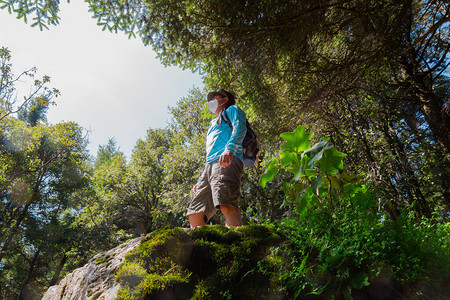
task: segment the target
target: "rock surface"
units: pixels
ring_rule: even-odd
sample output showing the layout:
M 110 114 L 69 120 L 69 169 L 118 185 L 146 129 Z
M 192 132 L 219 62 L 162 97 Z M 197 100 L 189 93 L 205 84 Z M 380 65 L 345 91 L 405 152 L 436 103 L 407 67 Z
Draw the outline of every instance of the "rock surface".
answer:
M 86 265 L 75 270 L 64 278 L 59 284 L 49 288 L 42 299 L 44 300 L 69 299 L 116 299 L 117 292 L 119 289 L 120 284 L 114 281 L 114 275 L 124 260 L 126 254 L 137 247 L 140 243 L 143 237 L 139 237 L 128 241 L 112 249 L 107 252 L 95 255 Z
M 190 230 L 175 227 L 162 229 L 145 236 L 131 240 L 107 252 L 96 255 L 84 266 L 67 275 L 57 286 L 50 287 L 44 296 L 43 300 L 70 299 L 87 299 L 91 300 L 124 299 L 128 300 L 153 299 L 264 299 L 272 300 L 283 299 L 283 293 L 278 282 L 281 259 L 271 249 L 280 242 L 280 237 L 265 226 L 256 225 L 230 229 L 222 225 L 212 225 Z

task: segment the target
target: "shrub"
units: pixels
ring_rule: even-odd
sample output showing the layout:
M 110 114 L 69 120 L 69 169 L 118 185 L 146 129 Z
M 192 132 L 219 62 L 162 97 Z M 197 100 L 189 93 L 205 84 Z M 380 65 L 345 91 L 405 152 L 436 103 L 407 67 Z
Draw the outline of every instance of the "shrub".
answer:
M 343 160 L 344 154 L 338 151 L 324 138 L 313 146 L 308 140 L 314 135 L 305 131 L 304 127 L 300 126 L 293 132 L 280 135 L 285 140 L 281 154 L 269 163 L 267 171 L 261 178 L 261 184 L 264 188 L 280 171 L 285 170 L 292 174 L 291 180 L 284 184 L 286 202 L 293 207 L 293 214 L 288 218 L 282 219 L 277 225 L 279 234 L 285 237 L 287 241 L 286 245 L 278 250 L 278 255 L 285 258 L 288 263 L 279 269 L 279 278 L 290 297 L 299 299 L 319 294 L 321 298 L 347 298 L 356 297 L 384 299 L 400 295 L 405 298 L 421 295 L 444 298 L 444 287 L 450 276 L 450 232 L 448 224 L 436 218 L 418 220 L 408 211 L 403 211 L 397 220 L 391 220 L 389 216 L 378 210 L 376 192 L 368 185 L 361 184 L 357 176 L 343 172 Z

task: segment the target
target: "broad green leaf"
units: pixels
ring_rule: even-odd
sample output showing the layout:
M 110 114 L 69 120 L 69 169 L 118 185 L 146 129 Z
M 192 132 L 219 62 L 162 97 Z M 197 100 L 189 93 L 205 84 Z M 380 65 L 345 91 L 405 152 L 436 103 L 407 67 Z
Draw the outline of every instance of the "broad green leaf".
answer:
M 300 125 L 294 132 L 296 134 L 298 139 L 297 150 L 299 152 L 305 151 L 311 147 L 311 143 L 308 140 L 314 136 L 314 133 L 310 133 L 306 132 L 304 127 Z
M 311 147 L 311 143 L 308 140 L 315 134 L 306 132 L 304 127 L 300 125 L 294 132 L 287 132 L 280 134 L 280 137 L 284 139 L 286 141 L 282 146 L 282 148 L 286 150 L 290 150 L 298 152 L 301 152 Z
M 297 197 L 296 206 L 297 204 L 297 209 L 301 216 L 306 211 L 308 203 L 310 199 L 309 195 L 305 194 L 304 195 L 300 197 L 300 196 Z
M 320 169 L 324 171 L 327 174 L 334 175 L 332 174 L 337 174 L 340 169 L 343 169 L 343 164 L 342 157 L 346 156 L 347 155 L 341 152 L 340 152 L 333 147 L 332 148 L 324 150 L 323 157 L 321 161 L 320 162 Z
M 318 161 L 322 158 L 324 150 L 329 148 L 332 146 L 326 141 L 321 141 L 317 143 L 316 143 L 309 149 L 304 152 L 304 155 L 307 155 L 310 159 L 310 160 L 308 164 L 309 167 L 314 167 L 314 163 Z
M 304 172 L 307 177 L 309 177 L 318 173 L 317 172 L 315 169 L 305 169 Z
M 351 182 L 353 183 L 358 181 L 358 177 L 356 175 L 346 172 L 344 172 L 340 174 L 335 175 L 344 182 Z
M 285 133 L 281 133 L 280 136 L 282 138 L 287 142 L 283 143 L 282 148 L 288 150 L 295 150 L 298 143 L 298 140 L 295 134 L 296 133 L 286 132 Z
M 298 211 L 300 215 L 300 219 L 304 217 L 307 210 L 308 205 L 315 196 L 311 188 L 312 187 L 307 187 L 305 190 L 304 194 L 301 196 L 297 195 L 296 204 L 297 211 Z
M 295 176 L 293 180 L 296 181 L 298 181 L 302 176 L 303 175 L 304 177 L 303 171 L 304 171 L 303 167 L 305 164 L 306 159 L 307 161 L 307 157 L 303 155 L 300 161 L 300 164 L 295 166 L 296 168 L 294 169 L 293 167 L 293 172 L 292 172 Z
M 287 168 L 287 171 L 291 173 L 295 176 L 294 181 L 298 180 L 297 175 L 300 173 L 301 173 L 301 169 L 300 165 L 296 164 L 292 165 Z M 297 179 L 295 179 L 296 177 Z
M 283 168 L 290 164 L 291 163 L 293 163 L 295 159 L 295 154 L 291 152 L 286 150 L 287 151 L 283 151 L 280 153 L 281 163 L 281 167 Z
M 264 189 L 268 182 L 271 182 L 278 171 L 279 170 L 277 164 L 276 158 L 273 158 L 271 162 L 269 164 L 266 173 L 262 175 L 260 180 L 260 184 Z
M 329 180 L 330 180 L 330 183 L 333 188 L 338 189 L 340 188 L 341 184 L 341 180 L 340 180 L 336 177 L 335 176 L 331 176 Z

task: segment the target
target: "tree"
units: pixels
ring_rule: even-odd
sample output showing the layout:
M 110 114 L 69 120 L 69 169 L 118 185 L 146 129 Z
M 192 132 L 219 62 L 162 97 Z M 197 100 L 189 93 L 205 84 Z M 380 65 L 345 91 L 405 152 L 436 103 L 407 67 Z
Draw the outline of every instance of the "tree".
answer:
M 258 117 L 263 133 L 274 139 L 282 132 L 292 130 L 300 123 L 312 125 L 317 133 L 337 136 L 346 131 L 345 118 L 354 110 L 352 131 L 365 146 L 361 149 L 348 149 L 365 158 L 357 161 L 362 169 L 364 161 L 387 161 L 404 154 L 407 158 L 400 163 L 389 163 L 392 167 L 381 176 L 377 175 L 377 168 L 369 168 L 370 176 L 386 187 L 386 200 L 393 194 L 397 198 L 405 194 L 403 190 L 419 185 L 419 189 L 407 196 L 422 203 L 418 213 L 425 214 L 437 203 L 450 203 L 448 185 L 440 184 L 438 193 L 422 197 L 430 182 L 418 180 L 414 172 L 421 169 L 417 154 L 429 158 L 425 165 L 438 164 L 439 172 L 431 171 L 423 177 L 440 182 L 449 175 L 450 121 L 447 102 L 449 81 L 445 72 L 448 65 L 449 41 L 449 7 L 446 1 L 379 1 L 373 2 L 348 0 L 340 1 L 247 1 L 238 3 L 213 0 L 172 2 L 160 1 L 105 1 L 89 0 L 90 10 L 103 28 L 112 31 L 123 31 L 132 36 L 140 36 L 144 43 L 152 45 L 162 62 L 202 71 L 210 88 L 228 86 L 241 95 L 248 108 Z M 369 99 L 373 105 L 369 110 L 382 108 L 382 114 L 371 115 L 374 137 L 370 136 L 364 123 L 357 117 L 364 117 L 364 105 L 356 104 L 353 98 Z M 371 156 L 369 142 L 382 131 L 388 155 Z M 418 133 L 415 137 L 426 141 L 413 150 L 411 141 L 394 139 L 408 131 Z M 332 120 L 328 117 L 337 113 L 339 120 Z M 22 8 L 21 13 L 37 13 Z M 401 199 L 393 206 L 403 206 Z M 272 121 L 275 114 L 279 122 Z M 407 126 L 397 126 L 405 122 Z
M 198 89 L 194 89 L 189 92 L 189 94 L 178 101 L 176 106 L 169 108 L 172 119 L 169 125 L 169 129 L 172 133 L 173 146 L 168 150 L 163 159 L 163 164 L 165 172 L 164 190 L 164 200 L 174 213 L 184 213 L 188 204 L 192 187 L 197 181 L 203 171 L 205 152 L 205 139 L 206 135 L 212 115 L 205 105 L 206 93 Z M 184 224 L 185 219 L 181 220 Z
M 0 122 L 7 117 L 18 112 L 22 119 L 27 119 L 28 117 L 30 122 L 37 121 L 44 116 L 48 106 L 53 103 L 51 98 L 60 96 L 60 91 L 55 88 L 50 88 L 47 86 L 50 81 L 50 77 L 46 75 L 41 79 L 35 79 L 33 87 L 29 95 L 23 97 L 23 101 L 21 103 L 18 99 L 17 92 L 15 84 L 24 78 L 29 77 L 30 79 L 34 79 L 37 68 L 31 68 L 21 73 L 17 77 L 12 73 L 11 54 L 7 47 L 0 47 L 0 68 L 1 72 L 0 87 Z
M 38 99 L 34 99 L 29 102 L 22 107 L 18 112 L 18 119 L 19 119 L 27 123 L 31 126 L 35 126 L 41 121 L 46 121 L 46 114 L 48 110 L 48 101 L 39 97 Z
M 165 225 L 166 213 L 162 201 L 164 174 L 162 162 L 163 157 L 171 146 L 170 131 L 162 129 L 148 129 L 146 139 L 138 140 L 133 150 L 132 161 L 128 163 L 122 153 L 117 150 L 111 139 L 107 145 L 99 147 L 97 162 L 91 178 L 93 192 L 85 202 L 86 209 L 83 213 L 83 218 L 86 222 L 91 223 L 95 226 L 104 228 L 112 238 L 118 235 L 120 240 L 123 231 L 125 233 L 124 237 L 137 236 L 144 233 L 148 233 Z
M 95 166 L 98 166 L 105 163 L 110 163 L 115 155 L 123 155 L 123 154 L 118 147 L 117 147 L 115 138 L 109 138 L 107 144 L 105 145 L 100 145 L 98 150 L 97 153 L 95 164 Z
M 67 260 L 67 254 L 74 247 L 79 247 L 74 242 L 71 224 L 62 221 L 70 206 L 74 192 L 86 186 L 85 167 L 87 158 L 85 137 L 82 128 L 72 122 L 50 125 L 45 122 L 47 108 L 51 98 L 60 92 L 47 88 L 49 77 L 45 76 L 43 81 L 35 80 L 31 94 L 24 97 L 24 102 L 18 104 L 15 83 L 26 75 L 33 77 L 35 71 L 25 71 L 17 78 L 11 73 L 10 54 L 6 48 L 2 48 L 0 52 L 2 61 L 0 93 L 1 97 L 0 122 L 0 274 L 0 299 L 10 299 L 14 297 L 34 298 L 39 297 L 48 285 L 57 280 Z M 82 235 L 83 229 L 76 232 Z
M 449 7 L 445 1 L 405 1 L 399 2 L 381 1 L 370 3 L 363 1 L 265 1 L 248 1 L 237 4 L 214 0 L 173 2 L 155 1 L 126 1 L 122 2 L 89 0 L 91 10 L 103 28 L 113 31 L 121 30 L 132 36 L 138 34 L 145 44 L 151 44 L 165 63 L 206 71 L 215 84 L 227 84 L 242 85 L 248 94 L 252 86 L 273 90 L 275 85 L 286 85 L 288 89 L 284 92 L 275 94 L 278 99 L 284 96 L 313 101 L 336 90 L 345 91 L 349 83 L 361 89 L 360 80 L 371 68 L 388 67 L 393 71 L 397 86 L 414 98 L 401 98 L 423 113 L 431 130 L 448 154 L 450 142 L 449 137 L 441 132 L 448 132 L 449 118 L 445 111 L 445 99 L 435 89 L 448 63 L 449 40 L 448 31 Z M 295 88 L 298 82 L 309 89 Z M 268 104 L 259 98 L 260 106 Z M 268 93 L 256 93 L 268 97 Z M 254 95 L 252 101 L 258 102 Z
M 263 128 L 276 137 L 281 132 L 294 128 L 300 123 L 314 124 L 316 132 L 338 135 L 346 130 L 344 118 L 354 111 L 352 131 L 365 146 L 363 151 L 350 149 L 376 164 L 379 160 L 388 162 L 389 168 L 381 177 L 377 175 L 378 168 L 369 169 L 372 178 L 380 179 L 386 187 L 386 199 L 394 195 L 393 207 L 402 207 L 417 201 L 417 213 L 428 215 L 435 204 L 450 203 L 448 186 L 442 183 L 436 195 L 426 195 L 424 191 L 429 190 L 430 180 L 422 181 L 415 175 L 422 163 L 416 154 L 421 153 L 430 159 L 426 164 L 438 163 L 440 172 L 424 176 L 438 182 L 449 176 L 450 124 L 447 103 L 449 83 L 445 73 L 450 48 L 449 29 L 449 6 L 445 1 L 403 1 L 399 2 L 335 1 L 330 2 L 304 1 L 249 1 L 237 3 L 210 0 L 199 2 L 192 1 L 174 2 L 148 1 L 144 3 L 136 1 L 118 3 L 91 0 L 90 4 L 92 12 L 102 26 L 112 31 L 120 30 L 140 36 L 145 44 L 151 44 L 163 62 L 204 71 L 210 87 L 229 86 L 240 92 L 247 103 L 262 120 Z M 374 122 L 370 133 L 382 133 L 387 151 L 379 157 L 371 155 L 367 127 L 359 117 L 364 117 L 363 99 L 370 99 L 372 109 L 381 113 L 371 116 Z M 415 138 L 426 140 L 416 148 L 410 140 L 396 139 L 408 131 L 419 133 Z M 330 110 L 338 112 L 339 120 L 324 118 L 333 114 Z M 272 124 L 273 115 L 279 116 L 280 124 Z
M 28 20 L 28 16 L 32 16 L 32 27 L 38 26 L 41 30 L 45 28 L 48 29 L 48 25 L 57 25 L 59 22 L 59 18 L 57 15 L 59 11 L 60 0 L 48 0 L 44 1 L 36 0 L 27 0 L 11 1 L 7 1 L 1 1 L 0 4 L 2 9 L 7 9 L 9 13 L 13 13 L 17 14 L 17 19 L 23 19 L 27 24 Z
M 0 273 L 0 280 L 4 281 L 6 274 L 27 274 L 27 276 L 18 278 L 17 284 L 23 289 L 45 273 L 36 270 L 43 265 L 43 257 L 50 257 L 60 250 L 56 245 L 48 245 L 55 239 L 62 237 L 61 227 L 55 231 L 51 231 L 57 235 L 52 240 L 48 236 L 51 232 L 48 228 L 70 204 L 71 194 L 85 184 L 83 167 L 83 163 L 86 158 L 84 139 L 81 128 L 73 123 L 62 123 L 55 125 L 38 125 L 30 127 L 21 121 L 11 118 L 6 118 L 2 124 L 3 133 L 0 151 L 0 159 L 2 163 L 1 201 L 0 206 L 1 211 L 0 228 L 2 233 L 0 241 L 0 259 L 2 266 Z M 14 263 L 14 258 L 19 255 L 30 259 L 21 265 L 29 270 L 24 273 L 20 271 L 20 265 Z M 40 282 L 45 286 L 49 282 Z

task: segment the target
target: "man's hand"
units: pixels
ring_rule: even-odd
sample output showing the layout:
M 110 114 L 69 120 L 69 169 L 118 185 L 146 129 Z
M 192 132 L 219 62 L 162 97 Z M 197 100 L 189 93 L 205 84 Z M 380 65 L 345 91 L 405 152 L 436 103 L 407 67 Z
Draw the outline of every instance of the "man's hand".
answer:
M 229 151 L 226 151 L 220 156 L 219 161 L 219 165 L 222 167 L 227 167 L 231 164 L 232 160 L 234 154 L 233 153 Z

